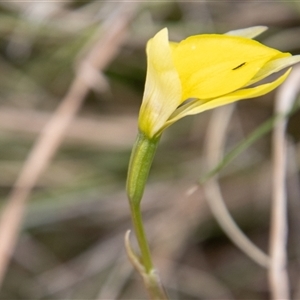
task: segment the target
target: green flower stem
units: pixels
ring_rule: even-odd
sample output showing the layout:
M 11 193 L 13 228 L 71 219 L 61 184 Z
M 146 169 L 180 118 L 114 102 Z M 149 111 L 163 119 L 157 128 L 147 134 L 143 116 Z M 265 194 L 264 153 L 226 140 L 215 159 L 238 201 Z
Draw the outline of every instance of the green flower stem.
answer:
M 128 174 L 127 181 L 127 192 L 130 203 L 136 205 L 140 204 L 144 191 L 145 186 L 147 181 L 149 172 L 160 138 L 156 138 L 150 139 L 140 132 L 137 136 L 136 142 L 133 147 L 129 164 Z
M 148 176 L 157 147 L 158 146 L 159 138 L 153 139 L 149 139 L 143 133 L 139 133 L 133 148 L 129 165 L 127 181 L 127 193 L 130 204 L 132 220 L 141 253 L 142 262 L 145 269 L 146 273 L 150 273 L 153 268 L 153 266 L 148 244 L 143 226 L 143 224 L 140 207 L 141 202 Z
M 136 235 L 138 243 L 140 248 L 141 254 L 142 263 L 144 267 L 147 274 L 149 274 L 153 268 L 153 265 L 150 252 L 148 243 L 146 237 L 141 214 L 140 206 L 136 207 L 136 206 L 131 204 L 130 206 L 131 210 L 131 214 L 132 220 Z
M 127 181 L 127 193 L 130 205 L 132 220 L 141 254 L 141 262 L 143 270 L 137 269 L 143 278 L 146 288 L 150 295 L 151 299 L 168 299 L 163 288 L 160 283 L 158 275 L 154 269 L 148 243 L 146 237 L 142 219 L 140 205 L 152 163 L 160 138 L 150 139 L 143 134 L 139 133 L 132 151 L 129 166 Z M 130 255 L 134 255 L 131 252 Z

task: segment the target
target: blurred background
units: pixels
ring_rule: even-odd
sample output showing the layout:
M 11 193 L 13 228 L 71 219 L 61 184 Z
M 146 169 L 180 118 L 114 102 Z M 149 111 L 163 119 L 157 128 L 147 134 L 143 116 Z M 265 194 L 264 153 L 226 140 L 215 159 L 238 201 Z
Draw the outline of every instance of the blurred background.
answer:
M 204 33 L 222 33 L 235 29 L 264 24 L 270 29 L 258 38 L 269 46 L 296 54 L 300 52 L 300 2 L 278 1 L 197 1 L 191 2 L 161 1 L 122 2 L 118 1 L 69 1 L 0 2 L 0 191 L 2 212 L 14 198 L 13 187 L 25 163 L 29 165 L 24 178 L 35 184 L 21 202 L 25 209 L 24 216 L 16 216 L 22 223 L 0 292 L 0 299 L 148 299 L 140 279 L 127 259 L 123 244 L 124 234 L 131 226 L 125 187 L 128 160 L 137 131 L 137 116 L 142 97 L 146 71 L 145 43 L 161 28 L 168 27 L 171 40 L 179 41 L 190 35 Z M 207 112 L 200 115 L 186 118 L 175 124 L 165 132 L 155 159 L 142 205 L 146 228 L 156 266 L 172 299 L 270 299 L 267 271 L 251 260 L 235 246 L 222 231 L 207 206 L 202 189 L 194 187 L 205 171 L 202 166 L 206 159 L 203 150 L 208 125 L 212 112 Z M 225 201 L 239 226 L 263 251 L 268 252 L 272 169 L 271 160 L 271 133 L 257 141 L 221 172 L 220 183 Z M 238 103 L 230 121 L 225 150 L 230 149 L 272 116 L 275 91 L 263 97 Z M 289 231 L 288 254 L 291 291 L 294 298 L 299 294 L 299 184 L 296 174 L 289 182 Z M 299 115 L 297 111 L 289 121 L 288 133 L 298 159 L 294 164 L 298 171 L 299 155 Z M 48 136 L 43 153 L 52 152 L 43 158 L 32 155 L 32 149 L 43 133 Z M 131 238 L 134 246 L 134 234 Z

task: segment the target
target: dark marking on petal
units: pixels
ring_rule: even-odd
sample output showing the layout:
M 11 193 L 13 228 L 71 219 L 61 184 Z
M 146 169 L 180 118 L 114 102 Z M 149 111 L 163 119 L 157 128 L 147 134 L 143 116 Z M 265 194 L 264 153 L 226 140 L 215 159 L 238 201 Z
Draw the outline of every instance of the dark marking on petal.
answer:
M 245 65 L 247 63 L 245 62 L 243 63 L 242 63 L 236 67 L 231 70 L 235 70 Z

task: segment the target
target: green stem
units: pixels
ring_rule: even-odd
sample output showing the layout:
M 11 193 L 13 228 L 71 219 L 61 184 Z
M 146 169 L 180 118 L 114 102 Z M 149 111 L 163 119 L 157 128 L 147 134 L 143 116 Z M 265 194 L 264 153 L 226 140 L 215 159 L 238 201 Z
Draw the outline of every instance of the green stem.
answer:
M 160 138 L 156 138 L 150 139 L 140 132 L 137 137 L 136 141 L 133 147 L 129 164 L 127 180 L 127 186 L 126 186 L 128 198 L 131 204 L 133 203 L 135 205 L 140 204 L 144 191 L 148 176 L 152 163 Z
M 159 142 L 159 138 L 153 139 L 149 139 L 143 133 L 139 133 L 133 148 L 129 165 L 127 181 L 127 193 L 130 204 L 132 220 L 141 253 L 141 259 L 147 273 L 149 273 L 153 268 L 153 266 L 149 248 L 145 233 L 141 214 L 140 205 L 154 156 Z
M 160 138 L 156 138 L 150 139 L 141 133 L 139 133 L 132 151 L 129 166 L 127 181 L 127 193 L 130 204 L 131 214 L 133 226 L 135 231 L 141 254 L 141 258 L 142 270 L 139 266 L 137 269 L 143 278 L 145 286 L 149 293 L 151 299 L 167 299 L 166 294 L 160 282 L 159 277 L 154 268 L 153 265 L 148 243 L 145 233 L 141 212 L 140 205 L 151 166 Z M 129 257 L 135 254 L 130 250 Z M 136 261 L 136 258 L 131 261 Z
M 146 237 L 144 228 L 141 214 L 140 205 L 136 206 L 131 204 L 130 207 L 131 209 L 131 213 L 132 221 L 135 231 L 137 239 L 141 253 L 141 257 L 142 263 L 145 269 L 146 273 L 150 273 L 153 268 L 153 265 L 150 252 L 149 246 Z

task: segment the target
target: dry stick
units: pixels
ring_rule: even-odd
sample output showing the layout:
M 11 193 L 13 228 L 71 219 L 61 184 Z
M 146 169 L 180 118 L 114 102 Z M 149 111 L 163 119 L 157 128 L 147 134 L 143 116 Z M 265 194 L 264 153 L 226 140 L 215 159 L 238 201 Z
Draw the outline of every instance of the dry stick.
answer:
M 289 197 L 289 202 L 288 213 L 290 218 L 289 223 L 293 229 L 291 233 L 292 237 L 292 241 L 291 242 L 294 248 L 296 254 L 293 258 L 293 269 L 296 265 L 297 270 L 299 270 L 299 266 L 300 258 L 299 260 L 300 248 L 299 230 L 300 226 L 300 205 L 299 201 L 300 197 L 300 189 L 299 184 L 300 180 L 298 164 L 297 162 L 299 150 L 299 143 L 295 142 L 291 140 L 288 140 L 287 151 L 288 162 L 287 163 L 287 187 L 290 194 Z M 293 295 L 292 299 L 300 299 L 300 279 L 298 275 L 294 283 L 294 288 Z M 293 285 L 291 289 L 293 289 Z
M 288 230 L 287 225 L 286 173 L 286 161 L 287 143 L 285 134 L 287 122 L 287 118 L 285 116 L 291 109 L 298 93 L 300 89 L 300 67 L 295 67 L 289 78 L 286 81 L 279 90 L 276 99 L 276 105 L 275 107 L 276 113 L 284 115 L 276 124 L 273 133 L 273 196 L 271 216 L 270 252 L 271 262 L 269 273 L 269 281 L 272 297 L 272 299 L 289 299 L 289 284 L 287 270 L 287 257 L 286 253 L 287 235 Z
M 127 28 L 137 5 L 129 3 L 123 3 L 122 5 L 118 4 L 118 10 L 107 22 L 103 28 L 104 35 L 99 39 L 80 66 L 73 82 L 67 94 L 49 122 L 45 127 L 30 153 L 22 169 L 11 193 L 9 197 L 6 205 L 3 209 L 0 221 L 0 285 L 1 285 L 9 262 L 16 243 L 24 213 L 26 201 L 38 179 L 49 163 L 61 143 L 69 125 L 80 108 L 86 95 L 89 92 L 91 75 L 96 75 L 98 70 L 103 70 L 115 56 L 126 37 Z M 87 78 L 82 73 L 88 71 Z M 95 78 L 92 78 L 95 84 Z
M 207 181 L 203 186 L 206 200 L 214 216 L 219 224 L 234 244 L 253 260 L 260 265 L 264 267 L 269 267 L 269 257 L 256 246 L 249 239 L 241 230 L 232 218 L 224 202 L 216 176 L 214 176 Z M 226 140 L 226 133 L 234 105 L 232 105 L 220 108 L 214 111 L 212 117 L 207 133 L 206 146 L 206 153 L 208 169 L 209 170 L 214 168 L 222 158 L 225 140 Z

